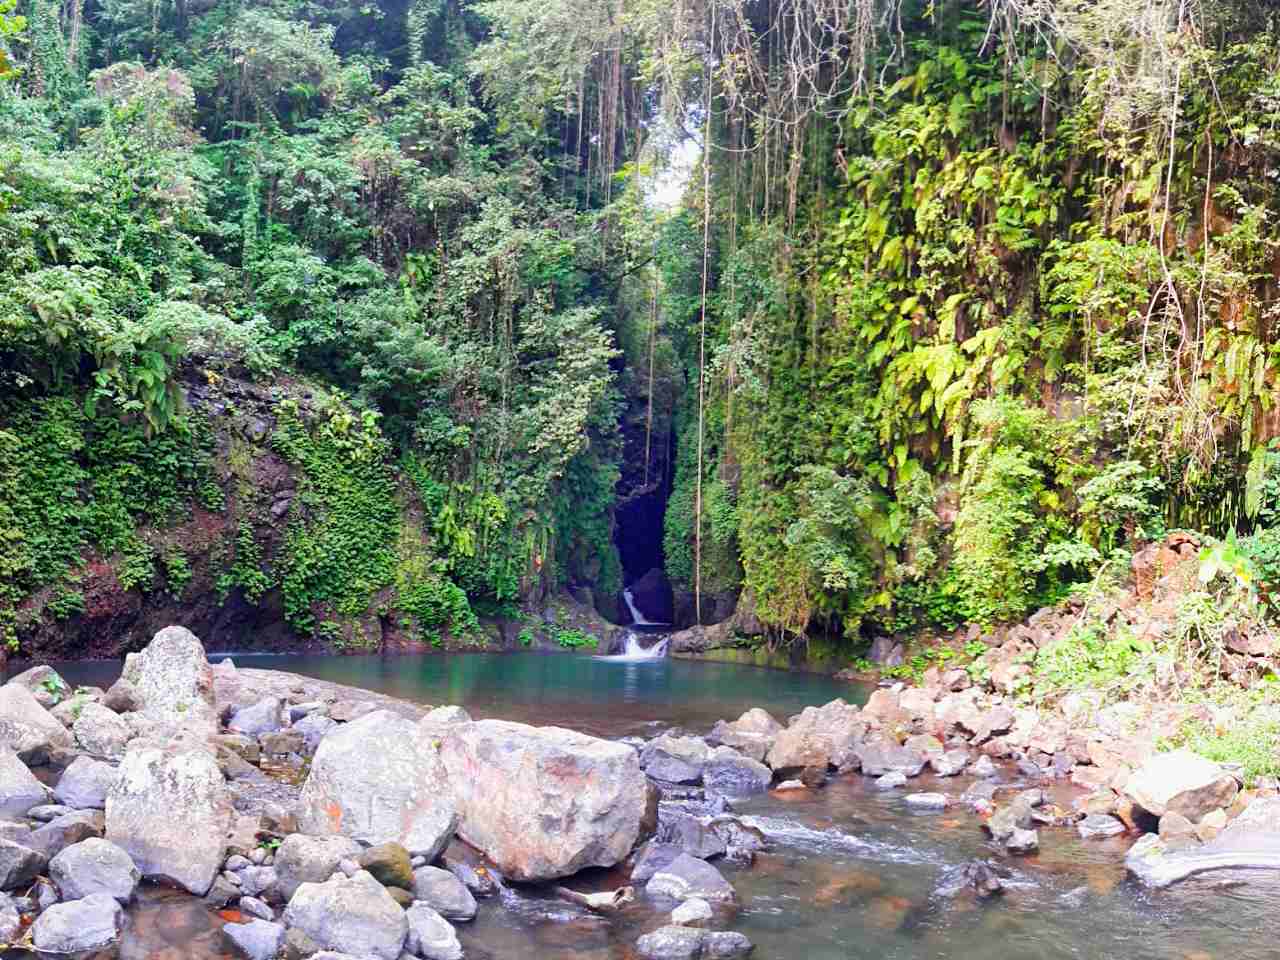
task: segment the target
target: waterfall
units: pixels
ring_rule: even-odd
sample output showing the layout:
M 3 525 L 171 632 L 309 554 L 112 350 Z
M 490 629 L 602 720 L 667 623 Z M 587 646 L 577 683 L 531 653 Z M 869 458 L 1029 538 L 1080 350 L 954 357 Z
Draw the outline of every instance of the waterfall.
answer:
M 633 623 L 638 626 L 647 626 L 652 625 L 651 623 L 638 608 L 635 603 L 633 594 L 629 587 L 623 590 L 623 597 L 633 619 Z
M 668 651 L 669 637 L 663 636 L 659 639 L 652 646 L 647 648 L 642 645 L 641 640 L 643 635 L 635 631 L 628 631 L 624 638 L 624 649 L 622 653 L 606 656 L 595 657 L 597 659 L 618 662 L 653 661 L 665 659 Z

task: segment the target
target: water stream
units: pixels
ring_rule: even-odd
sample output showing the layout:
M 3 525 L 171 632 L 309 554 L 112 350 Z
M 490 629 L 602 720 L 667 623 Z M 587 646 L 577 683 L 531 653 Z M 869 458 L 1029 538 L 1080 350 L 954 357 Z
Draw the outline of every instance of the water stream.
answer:
M 741 804 L 737 811 L 768 836 L 772 847 L 750 867 L 720 866 L 740 895 L 736 909 L 718 913 L 715 925 L 744 932 L 756 943 L 756 960 L 1250 960 L 1274 959 L 1280 881 L 1261 875 L 1242 885 L 1196 879 L 1164 891 L 1147 891 L 1127 879 L 1122 864 L 1126 840 L 1083 841 L 1066 829 L 1044 829 L 1040 854 L 1012 862 L 1013 876 L 1004 895 L 988 905 L 931 896 L 940 874 L 950 865 L 995 855 L 968 811 L 920 814 L 907 809 L 903 791 L 879 793 L 857 776 L 834 779 L 824 790 L 769 794 Z M 697 734 L 751 706 L 764 706 L 781 719 L 838 695 L 860 700 L 860 689 L 818 675 L 656 658 L 631 659 L 529 654 L 437 657 L 246 657 L 244 665 L 280 668 L 429 703 L 461 703 L 476 715 L 574 727 L 605 737 L 648 735 L 675 726 Z M 604 920 L 534 889 L 511 886 L 499 900 L 482 901 L 477 920 L 458 929 L 469 960 L 633 960 L 635 938 L 662 923 L 669 907 L 643 897 L 620 916 Z M 152 890 L 131 912 L 131 926 L 119 956 L 128 960 L 211 960 L 225 956 L 215 932 L 222 920 L 185 898 Z M 108 683 L 118 671 L 118 664 L 57 664 L 73 683 Z M 959 794 L 971 782 L 965 777 L 943 780 L 924 775 L 909 788 Z M 604 889 L 626 882 L 623 870 L 579 877 L 580 889 Z M 1069 804 L 1073 788 L 1062 786 L 1055 800 Z

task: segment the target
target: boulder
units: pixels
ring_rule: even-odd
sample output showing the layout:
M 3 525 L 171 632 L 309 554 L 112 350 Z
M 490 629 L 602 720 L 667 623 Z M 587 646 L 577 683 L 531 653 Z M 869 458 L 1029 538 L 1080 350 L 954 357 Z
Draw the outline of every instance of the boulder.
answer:
M 12 890 L 31 883 L 35 878 L 44 872 L 48 859 L 44 854 L 23 844 L 7 839 L 0 839 L 0 890 Z
M 557 727 L 537 728 L 505 721 L 485 720 L 453 728 L 442 744 L 441 754 L 461 817 L 459 834 L 472 846 L 482 851 L 506 874 L 519 881 L 547 880 L 569 875 L 589 866 L 611 867 L 625 858 L 641 837 L 642 826 L 651 814 L 649 788 L 635 751 L 628 746 Z
M 237 955 L 252 960 L 271 960 L 278 955 L 285 942 L 285 929 L 282 925 L 262 919 L 255 919 L 242 923 L 227 922 L 222 928 L 222 937 Z
M 102 705 L 118 714 L 126 714 L 139 709 L 139 701 L 137 692 L 132 683 L 126 679 L 121 678 L 107 690 L 101 702 Z
M 745 797 L 767 791 L 772 779 L 772 772 L 765 764 L 744 755 L 731 748 L 722 746 L 713 749 L 702 769 L 702 782 L 707 793 L 730 797 Z
M 1129 777 L 1123 791 L 1135 804 L 1157 818 L 1169 812 L 1179 813 L 1196 823 L 1213 810 L 1230 807 L 1239 789 L 1236 779 L 1219 765 L 1188 750 L 1176 750 L 1155 755 Z
M 473 718 L 463 707 L 455 705 L 445 705 L 433 709 L 427 712 L 420 721 L 419 725 L 421 729 L 442 733 L 451 727 L 466 723 L 473 722 Z
M 861 762 L 861 770 L 864 775 L 877 777 L 890 773 L 900 773 L 907 777 L 914 777 L 921 773 L 927 761 L 925 756 L 907 748 L 890 742 L 869 742 L 860 745 L 857 754 Z
M 108 893 L 98 893 L 76 900 L 52 905 L 37 918 L 31 929 L 32 944 L 40 953 L 73 954 L 102 948 L 116 940 L 123 925 L 123 911 L 118 901 Z
M 957 748 L 933 755 L 929 757 L 929 765 L 938 776 L 947 777 L 954 776 L 963 772 L 969 761 L 968 751 L 962 748 Z
M 295 733 L 301 735 L 303 739 L 304 750 L 309 754 L 313 754 L 317 751 L 322 739 L 340 725 L 330 717 L 314 713 L 308 715 L 295 723 L 291 729 Z
M 9 683 L 0 688 L 0 745 L 13 750 L 23 762 L 29 765 L 39 765 L 47 762 L 52 752 L 72 748 L 72 737 L 65 727 L 42 706 L 25 686 Z
M 0 894 L 0 943 L 15 943 L 19 938 L 23 928 L 22 919 L 18 907 L 12 898 L 6 895 Z
M 279 893 L 278 880 L 278 874 L 274 866 L 262 865 L 255 865 L 244 868 L 237 873 L 242 894 L 250 896 L 259 896 L 273 900 L 283 900 Z
M 477 911 L 476 899 L 459 878 L 450 871 L 431 866 L 421 866 L 414 871 L 411 888 L 417 900 L 425 903 L 447 920 L 468 921 L 474 919 Z
M 1152 886 L 1163 887 L 1199 873 L 1225 871 L 1280 870 L 1280 797 L 1256 798 L 1214 838 L 1200 846 L 1177 847 L 1154 834 L 1144 835 L 1130 850 L 1125 862 L 1128 869 L 1142 882 Z
M 650 840 L 637 851 L 630 878 L 633 883 L 647 882 L 653 875 L 670 864 L 684 852 L 681 845 Z
M 26 815 L 33 807 L 47 803 L 50 795 L 48 789 L 36 778 L 13 750 L 4 746 L 0 746 L 0 817 L 20 817 Z
M 764 760 L 772 770 L 782 776 L 807 768 L 827 768 L 831 760 L 831 745 L 829 737 L 820 733 L 810 725 L 794 725 L 779 733 Z
M 141 652 L 126 656 L 122 677 L 133 689 L 138 711 L 165 731 L 186 728 L 199 733 L 215 733 L 218 725 L 214 698 L 213 675 L 202 644 L 192 632 L 181 626 L 170 626 L 159 631 Z
M 49 875 L 58 889 L 63 900 L 76 900 L 99 893 L 108 894 L 124 905 L 132 899 L 141 878 L 140 873 L 126 852 L 106 839 L 90 838 L 67 847 L 49 861 Z
M 76 809 L 104 809 L 107 796 L 119 774 L 118 769 L 109 763 L 80 755 L 65 769 L 54 790 L 54 796 L 58 803 Z
M 278 889 L 283 898 L 288 902 L 302 883 L 319 883 L 328 879 L 338 868 L 339 863 L 345 859 L 356 859 L 362 850 L 355 841 L 342 836 L 308 836 L 300 834 L 294 834 L 285 838 L 275 852 L 274 866 L 276 870 Z
M 351 877 L 335 877 L 323 883 L 302 883 L 291 897 L 284 914 L 285 925 L 303 933 L 320 949 L 339 950 L 378 960 L 399 960 L 409 929 L 406 914 L 381 884 L 364 870 Z
M 373 877 L 385 886 L 393 886 L 407 889 L 412 885 L 414 877 L 410 854 L 404 847 L 397 843 L 389 842 L 366 849 L 359 853 L 356 859 L 359 866 L 370 873 Z
M 33 831 L 24 843 L 50 859 L 72 844 L 78 843 L 90 838 L 103 836 L 105 826 L 104 813 L 94 810 L 81 810 L 70 812 L 56 818 Z
M 49 710 L 63 702 L 72 694 L 72 687 L 49 665 L 37 665 L 11 678 L 7 684 L 25 688 L 45 709 Z
M 699 898 L 690 898 L 682 903 L 671 912 L 670 919 L 673 924 L 682 925 L 693 925 L 710 920 L 713 916 L 713 910 L 708 902 Z
M 788 728 L 778 733 L 765 761 L 775 771 L 785 776 L 806 768 L 824 770 L 829 766 L 843 768 L 855 759 L 856 752 L 866 734 L 867 723 L 858 707 L 851 705 L 839 698 L 819 707 L 807 707 L 793 719 Z
M 652 896 L 662 896 L 683 901 L 694 897 L 709 901 L 733 901 L 734 889 L 714 866 L 682 852 L 670 863 L 653 874 L 646 884 L 646 892 Z
M 929 734 L 919 734 L 907 738 L 903 744 L 904 748 L 924 756 L 927 760 L 944 753 L 945 747 L 937 737 Z
M 258 898 L 250 896 L 241 896 L 238 901 L 238 906 L 242 914 L 259 919 L 274 921 L 275 917 L 273 909 L 264 901 Z
M 744 935 L 735 931 L 709 931 L 703 939 L 702 954 L 703 958 L 725 958 L 741 956 L 751 952 L 753 948 L 751 941 Z
M 694 816 L 687 813 L 662 814 L 657 835 L 658 840 L 678 847 L 685 853 L 696 858 L 705 860 L 724 855 L 727 847 L 723 839 L 708 825 Z
M 1167 842 L 1181 841 L 1196 838 L 1196 825 L 1180 813 L 1174 812 L 1169 812 L 1160 818 L 1158 829 L 1159 838 Z
M 708 738 L 712 741 L 733 748 L 754 760 L 763 761 L 778 734 L 783 730 L 783 726 L 767 712 L 759 708 L 753 708 L 743 713 L 737 720 L 730 722 L 718 721 Z
M 454 929 L 447 920 L 425 903 L 414 903 L 406 912 L 408 927 L 406 946 L 408 953 L 431 960 L 461 960 L 463 952 Z
M 696 784 L 702 780 L 703 767 L 712 752 L 703 739 L 692 737 L 679 737 L 664 735 L 651 741 L 641 750 L 640 763 L 648 776 L 671 783 Z
M 461 882 L 476 897 L 492 897 L 498 892 L 498 887 L 491 873 L 484 866 L 474 866 L 464 860 L 446 856 L 441 858 L 441 864 Z
M 687 960 L 701 956 L 707 931 L 679 924 L 670 924 L 642 936 L 637 941 L 636 948 L 639 955 L 647 960 Z
M 284 714 L 286 707 L 284 699 L 277 696 L 270 696 L 238 710 L 227 725 L 230 731 L 248 736 L 256 736 L 281 730 L 284 726 Z
M 97 702 L 88 702 L 82 706 L 72 725 L 72 734 L 77 744 L 88 753 L 96 757 L 116 759 L 122 756 L 132 735 L 130 727 L 117 713 Z
M 1105 839 L 1123 834 L 1126 829 L 1124 824 L 1114 817 L 1107 814 L 1089 814 L 1077 823 L 1077 830 L 1082 839 Z
M 146 878 L 172 882 L 201 897 L 208 891 L 223 862 L 233 813 L 230 794 L 213 755 L 202 748 L 167 747 L 131 747 L 121 765 L 119 774 L 106 799 L 106 837 L 126 851 Z
M 303 833 L 347 836 L 369 845 L 395 841 L 411 852 L 435 860 L 453 836 L 458 820 L 458 812 L 433 738 L 419 736 L 415 723 L 389 711 L 376 710 L 328 734 L 320 743 L 298 802 L 298 826 Z

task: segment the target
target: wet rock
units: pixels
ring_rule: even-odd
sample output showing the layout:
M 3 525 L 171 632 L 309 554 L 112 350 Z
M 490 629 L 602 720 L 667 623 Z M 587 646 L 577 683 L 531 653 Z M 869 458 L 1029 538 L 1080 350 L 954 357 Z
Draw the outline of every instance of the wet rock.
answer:
M 428 960 L 461 960 L 463 952 L 455 930 L 447 920 L 425 903 L 415 903 L 405 913 L 407 920 L 408 932 L 405 946 L 410 953 Z
M 1039 845 L 1038 830 L 1017 828 L 1010 832 L 1003 842 L 1004 847 L 1010 854 L 1028 854 L 1037 850 Z
M 309 755 L 315 753 L 324 737 L 340 725 L 330 717 L 318 714 L 311 714 L 296 722 L 291 728 L 293 732 L 302 736 L 305 750 Z
M 679 845 L 651 840 L 641 847 L 636 856 L 630 878 L 633 883 L 642 883 L 647 881 L 658 872 L 669 865 L 684 852 Z
M 636 948 L 639 955 L 650 960 L 685 960 L 701 956 L 706 932 L 692 927 L 672 924 L 642 936 L 637 941 Z
M 741 956 L 750 952 L 753 948 L 751 941 L 743 934 L 733 931 L 707 932 L 703 940 L 702 953 L 703 958 L 723 958 Z
M 880 790 L 889 790 L 901 788 L 907 784 L 907 776 L 900 771 L 895 770 L 884 774 L 875 779 L 874 784 L 875 789 Z
M 996 866 L 988 862 L 980 861 L 974 861 L 944 870 L 934 891 L 935 896 L 945 898 L 953 898 L 966 891 L 974 893 L 979 899 L 987 899 L 1002 892 L 1004 885 Z
M 242 896 L 238 902 L 239 910 L 245 915 L 259 919 L 270 921 L 275 921 L 274 910 L 265 902 L 257 897 L 249 896 Z
M 118 768 L 106 762 L 81 755 L 65 769 L 54 790 L 54 797 L 58 803 L 76 809 L 104 809 L 107 796 L 119 775 Z
M 1155 755 L 1129 777 L 1123 791 L 1135 804 L 1157 818 L 1171 811 L 1179 813 L 1196 823 L 1213 810 L 1230 806 L 1239 790 L 1237 780 L 1219 765 L 1187 750 L 1177 750 Z
M 394 840 L 413 854 L 424 854 L 430 861 L 438 857 L 453 835 L 459 819 L 453 796 L 459 783 L 450 791 L 439 753 L 430 738 L 420 736 L 413 722 L 381 709 L 365 715 L 326 736 L 320 744 L 298 802 L 298 826 L 303 832 L 321 835 L 343 835 L 371 845 Z M 532 819 L 537 809 L 536 805 L 525 814 Z
M 747 825 L 732 817 L 722 817 L 711 820 L 709 826 L 723 842 L 725 846 L 725 857 L 732 862 L 751 863 L 754 859 L 755 854 L 765 849 L 767 845 L 765 836 L 759 829 Z
M 49 791 L 31 772 L 11 748 L 0 746 L 0 817 L 16 817 L 26 815 L 31 808 L 47 803 L 49 796 Z
M 670 863 L 657 871 L 646 884 L 646 891 L 652 896 L 665 896 L 679 901 L 695 897 L 710 901 L 731 901 L 734 896 L 733 888 L 717 869 L 706 862 L 682 853 Z
M 945 810 L 948 805 L 948 798 L 942 793 L 916 793 L 907 795 L 904 799 L 906 804 L 913 809 L 924 811 L 938 811 Z
M 0 839 L 0 889 L 11 890 L 28 884 L 44 871 L 47 863 L 47 857 L 38 851 L 10 840 Z
M 712 741 L 730 747 L 757 761 L 763 761 L 778 734 L 783 730 L 783 725 L 761 708 L 754 708 L 747 711 L 733 722 L 718 721 L 708 738 Z
M 51 859 L 68 846 L 95 837 L 101 837 L 105 829 L 105 818 L 101 811 L 81 810 L 68 813 L 53 820 L 32 832 L 24 842 Z
M 778 776 L 788 777 L 806 768 L 824 770 L 829 766 L 845 768 L 858 762 L 857 751 L 867 732 L 867 720 L 858 708 L 838 698 L 820 707 L 806 707 L 776 738 L 765 760 Z
M 367 871 L 377 880 L 385 886 L 396 886 L 407 889 L 413 884 L 414 875 L 409 852 L 398 843 L 384 843 L 362 851 L 357 858 L 358 865 Z
M 276 870 L 278 887 L 283 898 L 288 902 L 302 883 L 321 883 L 331 876 L 345 858 L 357 858 L 361 852 L 358 843 L 346 837 L 332 836 L 310 836 L 295 834 L 285 838 L 277 849 L 274 864 Z
M 128 654 L 121 677 L 132 686 L 140 714 L 166 732 L 184 728 L 203 734 L 211 734 L 217 731 L 217 715 L 214 702 L 213 675 L 202 644 L 197 637 L 183 626 L 169 626 L 158 632 L 141 652 Z
M 708 902 L 700 898 L 695 897 L 685 901 L 673 910 L 670 916 L 672 924 L 687 926 L 696 924 L 710 920 L 713 916 L 712 908 Z
M 767 791 L 772 779 L 772 771 L 766 765 L 727 747 L 719 747 L 712 751 L 702 770 L 702 781 L 707 792 L 730 797 L 746 797 Z
M 76 900 L 98 893 L 108 894 L 124 905 L 132 899 L 141 878 L 140 873 L 126 852 L 106 839 L 90 838 L 67 847 L 49 861 L 49 875 L 64 900 Z
M 515 880 L 532 881 L 567 876 L 589 866 L 609 867 L 625 859 L 641 835 L 642 826 L 651 813 L 649 788 L 633 748 L 560 728 L 538 728 L 504 721 L 486 720 L 452 728 L 440 751 L 461 816 L 459 835 Z
M 656 839 L 662 842 L 677 846 L 685 853 L 699 859 L 709 859 L 724 855 L 727 849 L 724 840 L 705 823 L 693 816 L 682 813 L 671 813 L 661 817 Z
M 282 925 L 262 919 L 255 919 L 242 923 L 226 923 L 222 928 L 222 937 L 237 955 L 252 960 L 272 960 L 283 947 L 285 938 L 285 929 Z
M 477 867 L 458 859 L 446 856 L 441 861 L 444 867 L 451 873 L 476 897 L 484 898 L 494 896 L 497 892 L 497 885 L 489 871 L 482 866 Z
M 284 699 L 278 696 L 269 696 L 238 710 L 227 725 L 230 731 L 253 737 L 281 730 L 284 726 L 284 718 L 286 707 Z
M 975 777 L 982 778 L 990 778 L 996 776 L 998 771 L 992 759 L 988 756 L 984 755 L 979 757 L 971 766 L 970 771 Z
M 411 888 L 417 900 L 422 901 L 448 920 L 459 921 L 469 921 L 475 918 L 477 910 L 476 900 L 464 884 L 450 871 L 430 866 L 423 866 L 413 872 Z
M 1126 829 L 1124 824 L 1114 817 L 1104 814 L 1090 814 L 1076 824 L 1079 835 L 1084 839 L 1103 839 L 1123 834 Z
M 321 883 L 303 883 L 290 899 L 284 915 L 285 924 L 302 932 L 321 949 L 341 950 L 382 960 L 398 960 L 409 930 L 406 913 L 382 886 L 367 872 L 363 871 L 350 878 L 340 877 Z
M 106 799 L 106 837 L 128 853 L 145 878 L 173 882 L 200 897 L 207 892 L 225 859 L 226 839 L 233 819 L 230 793 L 211 752 L 197 748 L 130 747 L 121 765 L 120 771 Z M 152 664 L 157 667 L 173 662 L 179 655 L 166 653 Z M 188 645 L 185 638 L 178 637 L 184 651 Z M 191 671 L 187 678 L 196 677 L 199 671 Z
M 968 751 L 962 748 L 955 748 L 929 757 L 929 765 L 938 776 L 947 777 L 958 775 L 963 772 L 969 761 Z
M 670 783 L 689 784 L 701 782 L 703 767 L 712 752 L 705 742 L 698 738 L 663 735 L 647 743 L 640 753 L 640 765 L 650 777 Z
M 48 762 L 51 753 L 72 748 L 72 737 L 65 727 L 43 707 L 26 687 L 9 683 L 0 688 L 0 745 L 13 750 L 24 763 L 34 766 Z
M 32 942 L 36 950 L 44 953 L 69 954 L 98 949 L 116 941 L 123 924 L 123 911 L 117 900 L 109 894 L 99 893 L 81 899 L 52 905 L 37 918 L 31 929 Z
M 861 761 L 862 773 L 867 776 L 878 777 L 891 772 L 901 773 L 906 777 L 915 777 L 921 773 L 926 763 L 926 758 L 916 751 L 891 743 L 864 743 L 858 748 L 857 753 Z
M 128 725 L 118 714 L 99 703 L 88 702 L 82 705 L 71 727 L 75 742 L 88 753 L 96 757 L 116 759 L 123 756 L 128 742 L 133 734 Z

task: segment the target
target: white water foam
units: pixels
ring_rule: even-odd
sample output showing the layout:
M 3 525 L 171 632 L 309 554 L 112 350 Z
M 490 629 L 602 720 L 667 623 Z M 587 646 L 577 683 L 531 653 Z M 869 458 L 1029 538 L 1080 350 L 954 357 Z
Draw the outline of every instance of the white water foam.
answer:
M 593 658 L 601 661 L 622 662 L 658 661 L 666 658 L 668 650 L 669 638 L 664 636 L 650 647 L 646 648 L 641 645 L 641 635 L 635 631 L 628 631 L 624 639 L 624 649 L 622 653 L 608 656 L 600 656 Z

